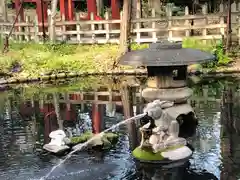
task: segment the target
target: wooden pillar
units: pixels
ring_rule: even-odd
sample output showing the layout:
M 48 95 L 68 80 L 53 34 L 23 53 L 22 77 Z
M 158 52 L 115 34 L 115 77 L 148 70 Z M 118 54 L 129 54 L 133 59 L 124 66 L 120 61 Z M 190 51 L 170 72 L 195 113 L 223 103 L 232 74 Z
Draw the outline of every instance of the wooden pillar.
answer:
M 50 116 L 46 117 L 46 115 L 47 115 L 51 112 L 51 108 L 52 109 L 50 104 L 48 104 L 43 108 L 45 109 L 44 116 L 44 144 L 49 143 L 50 140 L 49 135 L 51 130 L 50 127 Z
M 238 179 L 234 176 L 234 172 L 233 170 L 234 162 L 231 160 L 234 159 L 233 149 L 234 141 L 233 136 L 235 132 L 233 125 L 234 116 L 233 115 L 233 104 L 234 100 L 233 93 L 233 89 L 229 88 L 223 93 L 221 112 L 221 122 L 222 126 L 221 131 L 221 151 L 223 168 L 220 175 L 221 179 L 222 180 L 234 180 Z
M 67 21 L 68 18 L 68 1 L 62 0 L 60 0 L 60 11 L 61 17 L 64 16 Z
M 48 16 L 47 13 L 47 6 L 46 2 L 45 2 L 42 0 L 37 0 L 35 1 L 36 3 L 36 11 L 38 19 L 38 23 L 44 24 L 47 23 L 48 19 L 47 21 Z M 45 30 L 45 26 L 41 25 L 40 24 L 39 31 L 43 31 L 43 26 Z
M 112 14 L 112 19 L 120 19 L 120 13 L 119 0 L 111 0 L 111 4 Z
M 74 21 L 74 2 L 72 0 L 68 0 L 68 20 L 72 21 L 73 19 Z
M 123 9 L 123 15 L 121 23 L 120 34 L 120 52 L 121 54 L 125 54 L 130 49 L 130 45 L 129 38 L 131 27 L 131 8 L 132 0 L 124 0 Z
M 87 4 L 88 14 L 88 18 L 90 18 L 90 14 L 93 13 L 94 14 L 94 18 L 97 14 L 96 0 L 87 0 Z
M 134 99 L 133 95 L 136 95 L 136 89 L 133 87 L 127 86 L 129 85 L 124 84 L 121 88 L 121 97 L 124 111 L 124 115 L 125 119 L 132 117 L 134 115 L 133 112 L 133 99 Z M 131 150 L 135 149 L 139 143 L 138 140 L 138 136 L 137 131 L 136 124 L 134 121 L 130 121 L 132 122 L 127 123 L 127 127 L 129 135 L 129 139 L 130 147 Z
M 101 127 L 102 121 L 101 123 L 102 119 L 101 108 L 100 109 L 98 104 L 92 104 L 92 119 L 93 133 L 96 134 L 101 132 Z
M 19 16 L 22 22 L 24 19 L 24 10 L 25 9 L 21 8 L 21 1 L 19 0 L 15 0 L 15 5 L 16 13 L 18 13 L 20 7 L 21 9 L 19 15 Z

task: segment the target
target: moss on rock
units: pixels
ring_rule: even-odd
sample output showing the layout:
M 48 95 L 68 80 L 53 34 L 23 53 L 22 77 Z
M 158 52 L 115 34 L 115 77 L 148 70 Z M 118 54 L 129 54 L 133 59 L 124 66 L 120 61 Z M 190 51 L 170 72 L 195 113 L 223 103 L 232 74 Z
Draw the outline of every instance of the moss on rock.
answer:
M 98 138 L 94 141 L 93 141 L 89 144 L 93 147 L 94 147 L 96 143 L 96 147 L 97 146 L 101 144 L 103 145 L 103 149 L 109 149 L 113 145 L 117 143 L 118 139 L 118 134 L 113 133 L 109 132 L 111 133 L 106 133 L 102 136 L 100 140 L 101 141 L 100 143 Z M 71 144 L 75 145 L 81 143 L 83 143 L 87 141 L 95 135 L 91 132 L 86 132 L 81 135 L 76 137 L 73 137 L 69 140 L 71 140 Z
M 132 153 L 135 158 L 142 160 L 150 161 L 157 160 L 163 160 L 164 158 L 161 154 L 161 152 L 155 153 L 151 152 L 153 151 L 143 149 L 139 147 L 137 147 Z
M 176 149 L 182 147 L 182 144 L 181 146 L 177 145 L 179 146 L 175 146 L 168 148 L 165 149 L 156 153 L 152 152 L 151 150 L 143 149 L 139 147 L 136 148 L 132 153 L 135 158 L 140 160 L 151 161 L 160 161 L 166 159 L 160 154 L 163 152 L 164 152 Z

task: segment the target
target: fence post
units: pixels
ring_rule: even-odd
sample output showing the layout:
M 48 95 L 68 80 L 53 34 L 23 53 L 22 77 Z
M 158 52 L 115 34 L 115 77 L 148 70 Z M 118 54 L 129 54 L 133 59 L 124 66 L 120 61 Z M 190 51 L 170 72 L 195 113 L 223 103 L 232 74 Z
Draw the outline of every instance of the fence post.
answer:
M 67 40 L 66 31 L 65 19 L 65 15 L 63 14 L 61 18 L 61 22 L 62 22 L 61 26 L 62 34 L 62 41 L 66 41 Z
M 220 32 L 222 36 L 225 36 L 225 27 L 224 16 L 220 16 L 220 24 L 221 28 L 220 26 Z
M 7 22 L 8 21 L 7 16 L 7 1 L 5 0 L 1 0 L 0 3 L 0 15 L 2 15 L 4 23 L 5 22 Z
M 136 32 L 137 30 L 136 35 L 136 41 L 139 45 L 141 42 L 141 31 L 140 33 L 141 25 L 140 19 L 141 17 L 141 7 L 140 3 L 137 3 L 136 18 L 135 19 L 137 20 L 136 25 Z
M 208 24 L 208 20 L 207 16 L 208 12 L 208 8 L 207 4 L 204 4 L 202 7 L 202 13 L 204 16 L 204 26 L 207 26 Z M 204 41 L 203 39 L 203 43 L 204 43 L 208 42 L 206 40 L 207 32 L 207 28 L 205 28 L 202 30 L 202 34 Z
M 232 16 L 231 14 L 232 19 L 231 23 L 237 23 L 237 15 L 234 13 L 239 12 L 237 10 L 237 6 L 236 2 L 234 2 L 231 4 L 231 8 Z
M 35 16 L 35 20 L 33 21 L 35 21 L 34 26 L 34 33 L 35 35 L 34 40 L 35 42 L 39 42 L 39 31 L 38 18 L 39 17 Z
M 95 24 L 93 23 L 91 23 L 92 39 L 92 42 L 93 44 L 96 43 L 96 35 L 94 31 L 95 31 Z M 94 13 L 91 12 L 90 16 L 90 20 L 93 21 L 94 21 Z
M 238 43 L 240 46 L 240 16 L 238 16 Z M 240 6 L 239 5 L 239 7 L 240 7 Z
M 81 33 L 80 30 L 81 32 L 81 27 L 80 22 L 81 24 L 80 16 L 77 12 L 75 16 L 76 18 L 76 25 L 77 37 L 77 41 L 80 45 L 81 41 Z
M 106 37 L 106 41 L 107 43 L 110 39 L 110 26 L 108 22 L 109 20 L 110 15 L 109 17 L 109 11 L 106 11 L 105 14 L 105 19 L 107 22 L 105 25 Z
M 57 2 L 59 1 L 55 0 L 52 0 L 51 3 L 51 12 L 50 16 L 49 31 L 50 41 L 53 42 L 57 41 L 56 40 L 56 33 L 55 24 L 56 16 Z
M 31 24 L 30 20 L 30 16 L 26 16 L 26 20 L 25 33 L 25 39 L 28 43 L 31 39 L 30 28 L 30 22 Z
M 188 37 L 190 36 L 190 31 L 191 29 L 187 29 L 186 31 L 185 29 L 185 36 Z M 188 16 L 189 14 L 189 9 L 187 5 L 185 8 L 185 16 Z M 187 27 L 189 28 L 190 22 L 189 20 L 185 20 L 185 26 L 189 26 Z
M 224 5 L 221 3 L 219 6 L 219 12 L 221 13 L 220 18 L 220 23 L 221 27 L 220 28 L 220 32 L 223 37 L 225 37 L 225 26 L 224 17 L 225 19 L 223 12 L 224 14 Z
M 152 34 L 152 41 L 155 42 L 157 41 L 156 28 L 156 22 L 154 21 L 152 21 L 152 31 L 153 29 Z M 155 8 L 152 8 L 152 13 L 151 14 L 152 18 L 155 18 L 156 17 L 156 13 Z
M 3 33 L 4 29 L 4 25 L 0 25 L 0 38 L 1 40 L 4 39 L 4 34 Z
M 219 6 L 219 10 L 221 14 L 222 13 L 224 12 L 224 4 L 221 3 Z
M 173 31 L 171 30 L 172 26 L 172 4 L 167 4 L 166 11 L 167 18 L 168 24 L 168 39 L 171 40 L 172 40 L 173 36 Z
M 17 22 L 18 26 L 18 33 L 17 31 L 18 35 L 18 39 L 21 43 L 22 42 L 24 38 L 23 33 L 24 31 L 22 26 L 20 25 L 22 24 L 18 24 L 23 22 L 23 20 L 22 22 L 20 15 L 18 18 L 18 23 Z

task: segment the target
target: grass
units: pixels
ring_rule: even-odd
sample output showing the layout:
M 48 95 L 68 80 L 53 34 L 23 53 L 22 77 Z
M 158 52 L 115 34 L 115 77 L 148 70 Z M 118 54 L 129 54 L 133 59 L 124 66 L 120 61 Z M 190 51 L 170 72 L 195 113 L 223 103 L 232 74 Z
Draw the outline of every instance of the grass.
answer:
M 225 66 L 232 62 L 232 58 L 224 53 L 224 48 L 222 40 L 208 40 L 207 43 L 202 43 L 202 41 L 197 39 L 191 38 L 185 38 L 183 42 L 183 47 L 186 48 L 190 48 L 199 49 L 216 55 L 217 59 L 217 60 L 203 65 L 208 68 L 212 68 L 221 66 Z
M 119 56 L 119 46 L 107 44 L 103 45 L 81 45 L 59 44 L 53 44 L 19 43 L 15 43 L 11 42 L 10 45 L 9 52 L 1 56 L 0 57 L 0 73 L 9 73 L 16 65 L 21 64 L 21 72 L 13 74 L 16 76 L 21 77 L 33 77 L 40 76 L 47 73 L 72 72 L 100 72 L 109 71 L 112 67 L 115 61 Z M 204 44 L 200 41 L 195 39 L 190 38 L 183 41 L 183 47 L 194 48 L 204 50 L 209 52 L 216 53 L 218 57 L 217 65 L 223 65 L 227 64 L 231 59 L 222 53 L 221 42 L 217 42 L 213 41 L 210 43 Z M 140 44 L 142 45 L 132 44 L 132 50 L 148 48 L 148 44 Z M 0 40 L 0 48 L 3 49 L 3 44 Z M 128 66 L 123 68 L 129 68 Z
M 0 57 L 0 72 L 4 73 L 8 73 L 16 64 L 20 64 L 22 67 L 22 72 L 17 74 L 18 76 L 31 77 L 35 77 L 47 73 L 70 72 L 102 72 L 110 70 L 114 62 L 119 55 L 119 50 L 118 45 L 112 45 L 108 44 L 104 45 L 80 45 L 58 44 L 50 44 L 22 43 L 10 43 L 10 48 L 9 52 L 5 54 Z M 132 48 L 137 49 L 145 48 L 149 45 L 133 45 Z M 3 48 L 3 44 L 0 47 Z

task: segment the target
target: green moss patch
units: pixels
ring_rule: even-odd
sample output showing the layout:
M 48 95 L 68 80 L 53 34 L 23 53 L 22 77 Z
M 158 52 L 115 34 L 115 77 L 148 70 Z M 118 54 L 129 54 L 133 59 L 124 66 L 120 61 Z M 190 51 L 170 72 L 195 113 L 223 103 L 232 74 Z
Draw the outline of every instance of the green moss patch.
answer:
M 101 139 L 102 143 L 103 143 L 103 147 L 104 149 L 108 149 L 114 145 L 118 142 L 118 136 L 119 138 L 118 134 L 113 133 L 109 132 L 110 133 L 105 133 Z M 95 135 L 91 132 L 86 132 L 81 135 L 76 137 L 73 137 L 69 140 L 71 140 L 71 144 L 74 145 L 81 143 L 83 143 L 87 141 Z M 98 143 L 97 145 L 99 145 Z
M 77 136 L 70 138 L 71 143 L 75 145 L 76 144 L 83 143 L 87 141 L 88 140 L 93 137 L 93 133 L 91 132 L 84 132 L 86 133 L 81 134 L 83 135 Z
M 156 153 L 155 153 L 150 150 L 143 149 L 139 147 L 136 148 L 132 153 L 135 158 L 142 160 L 151 161 L 155 161 L 153 160 L 158 161 L 162 160 L 165 158 L 160 154 L 163 152 L 164 152 L 177 149 L 181 147 L 184 147 L 182 146 L 172 146 L 174 147 L 167 148 L 163 150 Z
M 164 158 L 161 154 L 161 152 L 155 153 L 154 153 L 150 151 L 144 150 L 146 149 L 142 149 L 139 147 L 137 147 L 132 153 L 135 158 L 142 160 L 150 161 L 157 160 L 163 160 Z

